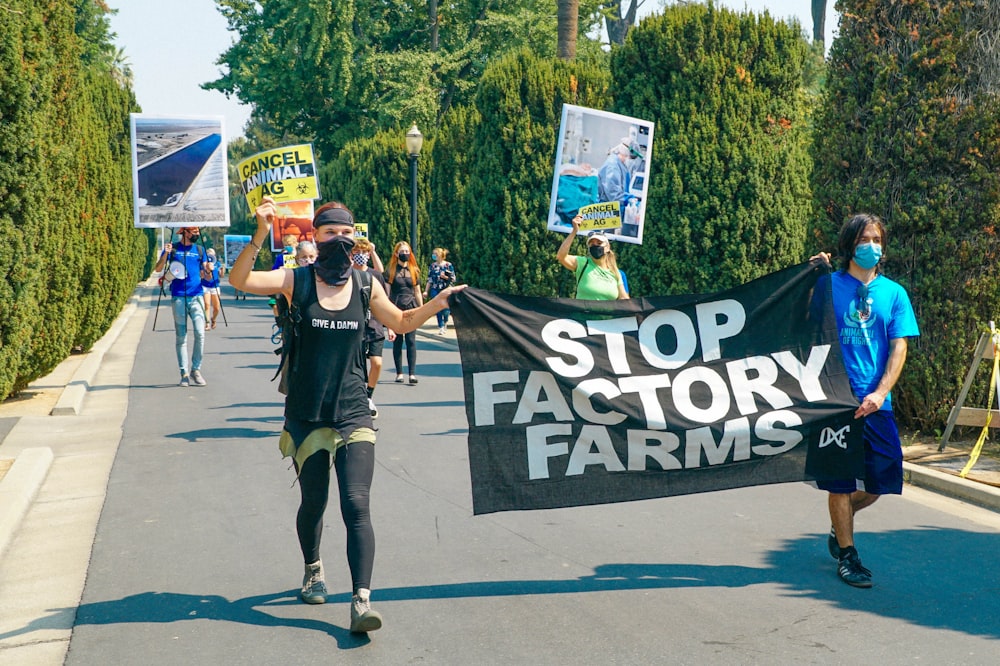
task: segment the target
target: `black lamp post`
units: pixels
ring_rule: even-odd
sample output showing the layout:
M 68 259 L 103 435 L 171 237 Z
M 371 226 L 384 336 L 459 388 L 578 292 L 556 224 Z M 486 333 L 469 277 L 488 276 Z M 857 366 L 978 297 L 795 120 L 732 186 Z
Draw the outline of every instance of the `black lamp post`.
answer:
M 417 248 L 417 164 L 423 141 L 423 136 L 415 123 L 406 134 L 406 146 L 409 158 L 410 172 L 410 182 L 411 186 L 410 199 L 411 216 L 410 241 L 411 250 L 416 257 Z

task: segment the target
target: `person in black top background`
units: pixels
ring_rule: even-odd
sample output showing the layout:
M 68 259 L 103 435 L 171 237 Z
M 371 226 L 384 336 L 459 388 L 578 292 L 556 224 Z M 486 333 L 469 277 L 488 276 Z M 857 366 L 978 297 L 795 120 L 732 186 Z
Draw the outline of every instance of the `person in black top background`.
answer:
M 389 296 L 394 305 L 401 310 L 408 310 L 423 306 L 423 297 L 419 284 L 419 267 L 408 243 L 400 240 L 394 247 L 386 277 L 389 288 Z M 393 343 L 393 357 L 396 373 L 395 381 L 401 384 L 404 380 L 402 369 L 402 349 L 405 342 L 407 352 L 407 365 L 409 373 L 409 384 L 415 384 L 419 381 L 416 376 L 416 335 L 413 331 L 403 334 L 396 330 L 397 336 Z

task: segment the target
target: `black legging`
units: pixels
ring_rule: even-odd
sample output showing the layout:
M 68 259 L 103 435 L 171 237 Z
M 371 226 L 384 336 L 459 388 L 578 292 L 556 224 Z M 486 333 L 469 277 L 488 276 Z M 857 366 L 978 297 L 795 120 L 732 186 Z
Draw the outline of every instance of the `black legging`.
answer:
M 370 518 L 369 501 L 375 461 L 374 444 L 363 442 L 355 442 L 338 449 L 334 462 L 338 483 L 341 513 L 346 528 L 347 556 L 355 593 L 359 588 L 370 589 L 375 549 L 375 538 Z M 330 453 L 322 449 L 309 457 L 303 464 L 298 477 L 302 501 L 297 514 L 296 527 L 305 563 L 312 563 L 321 558 L 319 552 L 323 526 L 323 515 L 328 502 L 330 478 Z
M 402 335 L 397 335 L 393 342 L 393 357 L 395 368 L 397 375 L 402 373 L 402 347 L 405 340 L 407 352 L 407 364 L 410 375 L 415 375 L 416 361 L 416 332 L 410 332 Z

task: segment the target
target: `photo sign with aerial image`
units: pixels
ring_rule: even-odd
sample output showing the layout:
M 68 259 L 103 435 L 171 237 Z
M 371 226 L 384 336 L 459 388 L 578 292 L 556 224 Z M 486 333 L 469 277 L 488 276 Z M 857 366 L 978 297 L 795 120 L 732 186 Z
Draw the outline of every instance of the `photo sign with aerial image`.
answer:
M 130 114 L 133 180 L 134 226 L 142 228 L 174 228 L 186 226 L 229 226 L 228 177 L 223 117 L 171 117 Z
M 572 232 L 571 220 L 578 215 L 582 216 L 581 231 L 602 230 L 610 239 L 637 244 L 642 242 L 654 126 L 652 122 L 603 111 L 564 104 L 556 154 L 547 229 L 564 233 Z

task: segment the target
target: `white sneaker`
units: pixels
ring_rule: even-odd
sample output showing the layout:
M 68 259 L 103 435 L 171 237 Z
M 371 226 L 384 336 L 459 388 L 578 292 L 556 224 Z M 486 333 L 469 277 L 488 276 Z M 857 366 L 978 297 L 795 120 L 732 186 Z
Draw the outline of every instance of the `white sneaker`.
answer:
M 305 571 L 300 596 L 305 603 L 312 604 L 322 604 L 326 602 L 327 591 L 321 559 L 311 564 L 305 564 Z
M 368 398 L 368 403 L 370 411 L 372 418 L 378 418 L 378 410 L 372 398 Z
M 381 628 L 382 624 L 382 616 L 376 611 L 371 608 L 370 597 L 370 590 L 361 588 L 352 596 L 350 631 L 354 633 L 367 633 Z
M 443 327 L 439 327 L 438 334 L 439 335 L 445 335 L 446 330 L 445 327 L 441 326 Z

